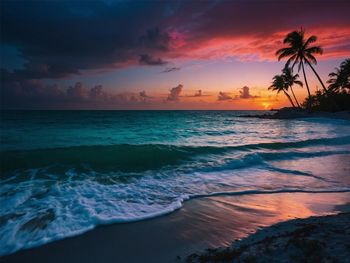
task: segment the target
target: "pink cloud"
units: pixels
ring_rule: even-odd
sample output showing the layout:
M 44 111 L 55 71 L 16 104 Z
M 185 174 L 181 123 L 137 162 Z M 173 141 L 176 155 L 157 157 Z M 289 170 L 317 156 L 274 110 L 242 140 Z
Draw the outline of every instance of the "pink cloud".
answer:
M 185 51 L 181 54 L 179 50 L 175 56 L 184 57 L 188 59 L 220 59 L 228 57 L 233 57 L 241 61 L 276 61 L 277 59 L 275 55 L 276 50 L 283 47 L 283 43 L 282 42 L 286 34 L 292 30 L 277 32 L 270 35 L 263 36 L 259 35 L 225 37 L 212 39 L 208 35 L 208 39 L 197 45 L 193 44 L 184 47 Z M 322 60 L 336 58 L 344 58 L 350 56 L 350 28 L 345 27 L 343 28 L 320 28 L 310 29 L 305 32 L 307 36 L 315 35 L 319 38 L 315 45 L 321 45 L 325 53 L 317 58 Z

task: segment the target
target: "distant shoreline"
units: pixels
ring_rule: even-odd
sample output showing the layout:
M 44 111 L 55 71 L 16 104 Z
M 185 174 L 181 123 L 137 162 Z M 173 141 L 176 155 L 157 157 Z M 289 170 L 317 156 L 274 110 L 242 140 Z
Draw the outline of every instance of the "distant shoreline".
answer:
M 325 118 L 338 119 L 349 120 L 350 122 L 350 111 L 330 112 L 307 112 L 303 110 L 296 109 L 290 108 L 285 108 L 277 110 L 275 109 L 271 110 L 271 112 L 276 112 L 274 113 L 258 115 L 242 115 L 238 117 L 249 118 L 272 119 L 288 119 L 309 118 Z

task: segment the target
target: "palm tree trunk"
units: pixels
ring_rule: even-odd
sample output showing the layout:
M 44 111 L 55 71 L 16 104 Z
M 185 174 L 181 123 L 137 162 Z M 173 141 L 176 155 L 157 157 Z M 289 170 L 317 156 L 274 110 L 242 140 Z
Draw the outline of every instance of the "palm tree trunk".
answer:
M 331 97 L 328 90 L 325 86 L 318 74 L 309 61 L 305 58 L 304 59 L 310 67 L 318 79 L 321 84 L 323 89 L 324 89 L 326 95 L 330 98 L 330 102 L 332 103 L 336 110 L 340 110 L 339 107 Z
M 292 86 L 290 86 L 291 91 L 294 98 L 299 108 L 300 108 L 300 105 L 294 93 Z
M 304 59 L 310 67 L 314 73 L 321 84 L 326 94 L 328 95 L 328 91 L 325 86 L 318 74 L 315 70 L 313 66 L 311 64 L 307 59 Z
M 294 109 L 295 107 L 295 106 L 289 94 L 284 90 L 283 91 L 285 95 L 286 95 L 293 107 Z
M 309 111 L 310 109 L 311 96 L 310 92 L 309 87 L 306 76 L 305 72 L 304 65 L 303 61 L 301 61 L 302 68 L 304 79 L 307 89 L 309 99 L 308 100 L 307 107 Z

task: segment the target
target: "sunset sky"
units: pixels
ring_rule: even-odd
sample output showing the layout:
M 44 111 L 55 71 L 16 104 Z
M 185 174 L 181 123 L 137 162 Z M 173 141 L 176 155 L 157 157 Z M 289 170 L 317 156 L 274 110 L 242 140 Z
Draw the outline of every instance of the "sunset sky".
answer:
M 327 81 L 327 75 L 346 58 L 350 57 L 350 1 L 276 1 L 147 1 L 143 2 L 106 0 L 102 1 L 0 1 L 1 19 L 1 107 L 23 109 L 266 109 L 288 106 L 288 101 L 282 96 L 266 90 L 273 76 L 279 74 L 284 65 L 284 61 L 278 62 L 274 52 L 283 46 L 283 38 L 289 31 L 305 28 L 307 36 L 318 35 L 317 43 L 324 48 L 324 54 L 318 57 L 316 68 L 323 80 Z M 320 86 L 311 70 L 306 68 L 312 92 Z M 307 94 L 305 88 L 295 87 L 296 94 L 301 101 Z

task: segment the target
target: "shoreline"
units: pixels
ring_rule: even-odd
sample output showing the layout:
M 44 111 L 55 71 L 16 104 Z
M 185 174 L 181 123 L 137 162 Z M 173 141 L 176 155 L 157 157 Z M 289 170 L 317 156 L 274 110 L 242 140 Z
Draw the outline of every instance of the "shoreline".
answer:
M 330 112 L 307 112 L 303 110 L 290 108 L 285 108 L 277 110 L 273 110 L 271 111 L 276 113 L 257 115 L 242 115 L 238 117 L 245 118 L 250 118 L 271 119 L 291 119 L 312 118 L 324 118 L 337 119 L 346 120 L 350 121 L 350 111 Z
M 2 257 L 0 262 L 63 262 L 94 262 L 98 260 L 102 262 L 180 262 L 195 251 L 202 251 L 208 248 L 225 247 L 230 246 L 233 240 L 243 238 L 253 233 L 258 229 L 268 227 L 276 223 L 296 218 L 303 218 L 315 215 L 322 215 L 343 212 L 350 212 L 350 193 L 278 193 L 265 195 L 229 196 L 206 197 L 191 200 L 185 203 L 182 208 L 170 214 L 155 218 L 137 222 L 116 224 L 100 226 L 84 234 L 56 241 L 34 248 L 21 250 L 13 254 Z

